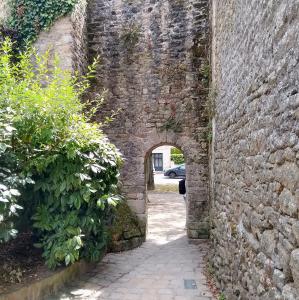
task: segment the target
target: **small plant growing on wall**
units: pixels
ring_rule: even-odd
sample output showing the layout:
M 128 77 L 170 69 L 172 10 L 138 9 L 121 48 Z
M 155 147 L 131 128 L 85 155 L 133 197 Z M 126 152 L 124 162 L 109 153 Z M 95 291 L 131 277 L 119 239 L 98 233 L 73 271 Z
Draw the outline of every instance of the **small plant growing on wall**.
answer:
M 171 64 L 167 65 L 167 64 L 162 68 L 159 71 L 159 72 L 162 77 L 171 78 L 180 76 L 184 75 L 187 70 L 187 68 L 186 64 L 182 63 L 178 63 L 176 64 Z
M 173 116 L 170 116 L 160 128 L 160 131 L 167 131 L 171 130 L 175 132 L 181 132 L 182 130 L 182 126 L 181 121 L 176 118 L 172 115 Z
M 224 294 L 222 292 L 219 296 L 218 300 L 226 300 L 226 298 Z
M 177 111 L 177 107 L 176 103 L 172 102 L 165 102 L 165 106 L 169 104 L 169 116 L 166 120 L 163 125 L 159 127 L 160 132 L 172 130 L 174 132 L 182 132 L 182 127 L 181 116 L 180 112 L 178 115 Z
M 133 24 L 127 28 L 124 29 L 120 37 L 124 47 L 128 50 L 132 51 L 138 43 L 141 35 L 141 29 L 139 25 Z
M 209 85 L 210 79 L 210 65 L 207 63 L 206 63 L 202 65 L 199 70 L 199 77 L 205 87 L 207 87 Z

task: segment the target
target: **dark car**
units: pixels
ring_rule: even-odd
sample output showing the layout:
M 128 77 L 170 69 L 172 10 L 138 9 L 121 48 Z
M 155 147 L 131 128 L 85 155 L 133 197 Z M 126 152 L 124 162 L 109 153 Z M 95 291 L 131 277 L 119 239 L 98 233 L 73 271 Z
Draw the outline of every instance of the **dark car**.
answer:
M 164 176 L 169 176 L 170 178 L 181 177 L 185 177 L 185 164 L 183 164 L 179 166 L 174 168 L 168 169 L 166 172 L 165 170 Z

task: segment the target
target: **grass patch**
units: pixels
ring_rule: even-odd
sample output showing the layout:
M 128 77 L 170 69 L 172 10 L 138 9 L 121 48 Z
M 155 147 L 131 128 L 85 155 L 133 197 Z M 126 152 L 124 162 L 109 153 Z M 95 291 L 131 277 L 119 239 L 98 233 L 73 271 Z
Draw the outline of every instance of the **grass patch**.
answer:
M 153 191 L 158 192 L 177 192 L 177 193 L 179 192 L 178 188 L 178 184 L 155 184 L 155 190 Z

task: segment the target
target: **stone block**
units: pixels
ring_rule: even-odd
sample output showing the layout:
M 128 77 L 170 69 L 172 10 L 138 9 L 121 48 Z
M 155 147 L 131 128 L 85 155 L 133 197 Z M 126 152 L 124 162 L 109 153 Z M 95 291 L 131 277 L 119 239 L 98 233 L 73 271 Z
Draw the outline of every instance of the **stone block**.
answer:
M 285 300 L 298 300 L 299 290 L 292 284 L 289 284 L 285 285 L 282 291 L 282 299 Z
M 299 221 L 297 221 L 293 224 L 292 229 L 292 230 L 297 242 L 297 246 L 299 247 Z
M 277 256 L 278 260 L 276 264 L 276 267 L 279 267 L 281 270 L 282 268 L 287 280 L 290 280 L 292 275 L 291 273 L 290 264 L 290 255 L 291 253 L 285 249 L 281 243 L 278 243 L 277 246 L 278 255 Z
M 284 274 L 281 270 L 275 269 L 273 273 L 273 274 L 272 278 L 275 285 L 277 287 L 278 287 L 281 291 L 286 283 L 286 278 Z
M 256 252 L 258 252 L 260 248 L 260 243 L 254 236 L 254 235 L 249 232 L 244 231 L 244 237 L 246 241 L 250 247 L 252 249 Z
M 279 198 L 280 206 L 280 210 L 284 213 L 292 217 L 297 217 L 298 215 L 298 201 L 295 197 L 289 190 L 285 189 L 284 189 L 280 195 Z
M 292 274 L 294 282 L 296 288 L 299 289 L 299 248 L 294 250 L 293 250 L 291 254 L 290 265 L 290 267 Z
M 145 213 L 146 208 L 145 207 L 145 202 L 141 200 L 128 200 L 127 202 L 131 209 L 137 214 L 141 214 Z
M 273 288 L 269 288 L 271 289 L 261 297 L 264 300 L 282 300 L 282 298 L 281 291 L 278 289 L 274 287 L 271 287 Z

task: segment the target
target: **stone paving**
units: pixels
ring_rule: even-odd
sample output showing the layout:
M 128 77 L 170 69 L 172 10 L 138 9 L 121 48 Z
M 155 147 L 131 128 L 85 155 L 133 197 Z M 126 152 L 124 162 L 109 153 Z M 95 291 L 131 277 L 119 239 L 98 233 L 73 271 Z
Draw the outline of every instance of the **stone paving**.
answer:
M 48 300 L 88 299 L 113 300 L 111 299 L 132 300 L 210 300 L 214 299 L 207 285 L 203 270 L 203 258 L 208 248 L 207 243 L 202 241 L 196 245 L 188 243 L 184 228 L 185 224 L 185 205 L 181 196 L 174 193 L 150 193 L 149 198 L 150 202 L 148 206 L 149 220 L 147 241 L 139 248 L 127 252 L 106 255 L 93 271 L 87 274 L 78 281 L 68 286 L 57 296 L 48 298 Z M 183 280 L 195 280 L 198 289 L 185 289 Z

